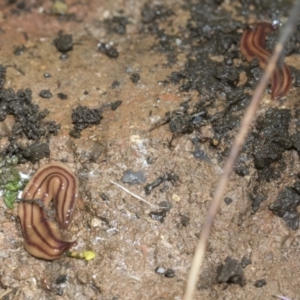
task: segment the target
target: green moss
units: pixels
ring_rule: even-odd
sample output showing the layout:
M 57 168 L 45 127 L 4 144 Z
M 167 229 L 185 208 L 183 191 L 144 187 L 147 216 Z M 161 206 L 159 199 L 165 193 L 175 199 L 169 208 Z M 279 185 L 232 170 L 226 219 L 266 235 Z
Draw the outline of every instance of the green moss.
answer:
M 3 199 L 6 205 L 9 209 L 13 209 L 15 201 L 17 200 L 18 192 L 23 189 L 28 180 L 21 180 L 20 174 L 16 166 L 18 162 L 15 157 L 11 158 L 5 158 L 1 157 L 0 160 L 0 188 L 3 192 Z

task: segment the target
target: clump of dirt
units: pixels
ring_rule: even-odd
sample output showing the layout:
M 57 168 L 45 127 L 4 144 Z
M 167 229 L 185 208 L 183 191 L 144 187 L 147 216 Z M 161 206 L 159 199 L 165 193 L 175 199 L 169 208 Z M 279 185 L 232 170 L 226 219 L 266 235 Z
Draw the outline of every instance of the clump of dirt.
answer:
M 108 33 L 116 33 L 122 35 L 124 35 L 126 32 L 126 25 L 130 23 L 127 17 L 125 16 L 119 15 L 121 16 L 115 16 L 109 19 L 106 19 L 104 22 L 105 25 Z
M 217 279 L 218 283 L 227 283 L 232 284 L 230 283 L 238 284 L 243 287 L 246 283 L 246 280 L 242 266 L 237 260 L 230 257 L 225 258 L 225 264 L 222 264 L 218 267 L 217 272 Z
M 24 163 L 29 160 L 34 163 L 44 157 L 49 157 L 50 151 L 48 142 L 51 135 L 57 135 L 61 125 L 55 123 L 54 121 L 43 121 L 49 113 L 49 111 L 45 110 L 40 111 L 39 106 L 32 103 L 32 93 L 30 89 L 20 90 L 16 92 L 12 88 L 6 89 L 1 88 L 0 91 L 0 122 L 4 121 L 8 115 L 14 116 L 15 122 L 9 135 L 10 145 L 4 150 L 2 154 L 11 156 L 15 155 L 20 163 Z M 21 143 L 20 140 L 25 137 L 32 143 L 28 142 L 26 145 Z M 1 71 L 5 70 L 2 66 Z M 4 81 L 4 76 L 1 77 Z
M 58 34 L 58 37 L 53 40 L 54 44 L 58 51 L 62 52 L 64 53 L 72 50 L 73 46 L 73 40 L 72 35 L 68 34 L 63 34 L 63 33 L 61 30 Z
M 78 106 L 78 107 L 74 109 L 71 116 L 72 118 L 72 123 L 74 124 L 74 128 L 70 133 L 70 135 L 74 138 L 80 138 L 81 134 L 79 133 L 84 129 L 92 125 L 98 125 L 103 117 L 102 118 L 103 109 L 101 108 L 95 109 L 91 109 L 85 106 Z
M 290 110 L 284 109 L 273 108 L 268 110 L 265 115 L 257 117 L 256 125 L 257 133 L 254 140 L 253 147 L 253 153 L 254 165 L 257 170 L 260 179 L 268 181 L 279 178 L 281 172 L 285 169 L 285 165 L 282 159 L 282 155 L 285 150 L 290 150 L 292 147 L 292 141 L 289 135 L 288 130 L 291 118 Z
M 274 202 L 269 205 L 269 209 L 276 215 L 277 215 L 283 219 L 288 227 L 296 231 L 299 227 L 299 214 L 296 207 L 300 205 L 300 182 L 298 181 L 291 187 L 285 187 L 279 194 L 275 202 Z
M 159 186 L 163 183 L 167 182 L 171 182 L 173 186 L 174 185 L 179 182 L 179 177 L 175 174 L 167 173 L 161 176 L 160 176 L 151 183 L 146 185 L 144 188 L 145 192 L 146 195 L 150 195 L 153 189 Z M 165 186 L 162 190 L 161 188 L 161 192 L 165 192 L 164 191 L 169 188 L 165 185 Z

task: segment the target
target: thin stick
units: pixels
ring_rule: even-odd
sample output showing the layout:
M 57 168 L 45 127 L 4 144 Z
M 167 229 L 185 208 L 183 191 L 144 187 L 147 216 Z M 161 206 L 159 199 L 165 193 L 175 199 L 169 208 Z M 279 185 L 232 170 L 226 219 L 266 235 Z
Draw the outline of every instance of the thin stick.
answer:
M 135 198 L 138 199 L 143 202 L 150 206 L 154 209 L 159 209 L 159 206 L 157 205 L 155 205 L 149 202 L 137 195 L 133 193 L 124 187 L 113 181 L 109 180 L 109 182 L 110 182 L 118 187 Z
M 0 295 L 0 300 L 4 298 L 3 297 L 12 292 L 13 290 L 14 289 L 9 289 L 4 292 L 4 293 Z
M 242 121 L 240 130 L 235 139 L 228 158 L 224 168 L 224 172 L 221 176 L 217 187 L 202 230 L 199 241 L 196 248 L 188 278 L 183 300 L 191 300 L 197 283 L 200 272 L 200 268 L 202 264 L 210 233 L 214 220 L 219 209 L 223 195 L 229 179 L 230 174 L 234 165 L 236 159 L 243 144 L 253 119 L 257 110 L 260 98 L 263 93 L 272 74 L 281 56 L 284 46 L 294 27 L 300 12 L 300 0 L 298 0 L 295 5 L 290 14 L 290 16 L 283 29 L 273 55 L 272 56 L 258 85 L 255 90 L 251 101 Z

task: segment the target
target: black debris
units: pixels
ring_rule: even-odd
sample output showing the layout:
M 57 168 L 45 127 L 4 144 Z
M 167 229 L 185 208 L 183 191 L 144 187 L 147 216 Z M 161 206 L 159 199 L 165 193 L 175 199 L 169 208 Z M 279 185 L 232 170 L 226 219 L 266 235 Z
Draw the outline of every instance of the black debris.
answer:
M 180 215 L 180 220 L 181 224 L 183 227 L 187 227 L 188 226 L 190 222 L 190 218 L 188 216 L 184 215 Z
M 14 55 L 18 56 L 22 55 L 25 51 L 26 49 L 24 45 L 19 46 L 15 47 L 14 52 L 13 50 Z
M 99 125 L 102 118 L 102 115 L 103 111 L 101 108 L 97 109 L 91 109 L 85 106 L 78 106 L 75 110 L 74 108 L 71 116 L 72 118 L 72 123 L 74 124 L 74 128 L 70 133 L 70 135 L 74 138 L 79 138 L 80 136 L 80 132 L 84 129 L 92 125 Z
M 113 83 L 111 85 L 112 88 L 114 89 L 120 86 L 122 84 L 118 81 L 117 80 L 113 81 Z
M 52 121 L 47 122 L 43 122 L 43 119 L 50 113 L 46 110 L 40 111 L 38 105 L 32 103 L 32 93 L 31 89 L 19 90 L 16 92 L 12 89 L 0 89 L 0 121 L 4 121 L 7 115 L 13 115 L 15 118 L 15 123 L 13 127 L 12 131 L 10 135 L 10 140 L 14 142 L 20 137 L 24 135 L 29 139 L 34 140 L 39 140 L 43 137 L 47 137 L 50 133 L 56 135 L 61 127 Z
M 175 271 L 173 269 L 169 268 L 165 271 L 164 276 L 168 278 L 172 278 L 175 277 Z
M 145 193 L 146 195 L 150 195 L 152 190 L 160 185 L 164 182 L 166 181 L 170 181 L 173 185 L 178 181 L 179 181 L 179 177 L 177 175 L 169 173 L 166 173 L 165 175 L 158 177 L 155 181 L 150 184 L 148 184 L 144 187 Z
M 71 50 L 72 50 L 73 46 L 73 42 L 72 35 L 67 34 L 63 34 L 61 30 L 58 34 L 58 37 L 53 40 L 54 44 L 58 51 L 63 52 L 67 52 Z
M 144 187 L 145 193 L 146 195 L 150 195 L 152 190 L 157 187 L 164 182 L 164 178 L 162 177 L 158 177 L 155 181 L 150 184 L 148 184 Z
M 242 259 L 241 264 L 242 268 L 245 268 L 252 263 L 251 258 L 247 256 L 244 256 Z
M 41 92 L 39 94 L 40 97 L 45 98 L 52 98 L 53 94 L 48 90 L 41 90 Z
M 146 180 L 146 178 L 143 172 L 141 171 L 136 171 L 136 172 L 130 169 L 129 169 L 125 171 L 123 175 L 122 180 L 125 183 L 135 184 L 144 183 Z
M 106 54 L 108 57 L 112 58 L 116 58 L 120 55 L 119 54 L 116 48 L 110 45 L 111 44 L 102 43 L 98 43 L 97 48 L 98 46 L 98 50 L 102 53 Z
M 225 264 L 221 264 L 217 269 L 217 279 L 218 283 L 240 284 L 238 285 L 243 286 L 246 284 L 246 280 L 244 276 L 244 272 L 242 268 L 242 266 L 236 259 L 232 259 L 232 258 L 228 256 L 225 260 Z
M 109 198 L 107 194 L 103 193 L 101 193 L 100 196 L 103 201 L 109 201 Z
M 148 165 L 153 163 L 153 158 L 149 156 L 146 158 L 146 161 Z
M 191 109 L 185 100 L 185 103 L 181 103 L 181 108 L 177 110 L 171 112 L 167 112 L 164 118 L 157 122 L 150 130 L 151 131 L 160 126 L 168 123 L 170 131 L 174 133 L 173 137 L 177 137 L 183 134 L 189 134 L 195 131 L 199 131 L 200 127 L 206 125 L 209 117 L 207 113 L 206 102 L 204 101 L 198 101 Z
M 274 202 L 269 205 L 269 209 L 276 215 L 282 218 L 285 222 L 288 227 L 294 230 L 297 230 L 299 226 L 299 215 L 296 207 L 300 205 L 300 201 L 299 188 L 300 182 L 296 182 L 293 187 L 287 187 L 280 192 L 275 202 Z
M 239 82 L 239 73 L 237 69 L 233 66 L 229 66 L 225 64 L 224 64 L 216 67 L 215 75 L 217 79 L 221 81 L 221 82 L 225 82 L 231 85 L 236 86 Z
M 266 196 L 262 194 L 260 194 L 252 193 L 251 196 L 252 204 L 252 208 L 253 212 L 256 212 L 259 208 L 261 203 L 267 199 L 267 196 Z
M 6 74 L 6 68 L 2 65 L 0 63 L 0 89 L 2 89 L 5 83 L 6 77 L 5 78 Z
M 171 9 L 168 8 L 162 5 L 154 5 L 153 7 L 146 3 L 143 8 L 141 13 L 142 15 L 142 22 L 146 24 L 150 23 L 156 20 L 157 19 L 163 20 L 174 14 Z
M 112 103 L 111 104 L 111 110 L 114 111 L 122 104 L 122 101 L 120 100 L 118 100 Z
M 69 280 L 68 275 L 61 275 L 55 280 L 55 284 L 60 285 L 58 284 L 63 284 L 67 282 Z
M 265 279 L 259 279 L 261 280 L 257 280 L 254 284 L 255 287 L 260 288 L 266 285 L 267 283 Z
M 48 143 L 42 143 L 36 142 L 24 148 L 20 150 L 20 152 L 23 157 L 23 162 L 24 160 L 24 159 L 29 161 L 33 163 L 33 164 L 37 162 L 43 158 L 49 158 L 50 154 L 50 150 L 49 145 Z
M 131 74 L 130 78 L 133 83 L 137 83 L 140 79 L 140 75 L 138 73 L 135 73 Z
M 112 32 L 117 33 L 123 35 L 126 33 L 126 25 L 129 24 L 128 18 L 124 16 L 114 16 L 114 17 L 110 19 L 106 19 L 104 22 L 106 26 L 108 32 Z
M 199 139 L 198 137 L 194 137 L 192 140 L 193 143 L 195 147 L 195 149 L 192 153 L 194 157 L 195 158 L 200 160 L 204 160 L 210 163 L 211 163 L 211 161 L 207 154 L 202 150 L 201 151 L 199 143 Z
M 252 193 L 249 194 L 250 200 L 252 203 L 252 211 L 255 213 L 259 208 L 261 203 L 267 199 L 268 197 L 265 192 L 263 186 L 264 185 L 258 184 L 254 186 L 253 189 Z
M 167 201 L 162 201 L 159 203 L 159 207 L 164 210 L 168 211 L 172 209 L 172 207 L 173 207 L 171 202 Z
M 58 93 L 57 95 L 60 100 L 67 100 L 68 98 L 68 96 L 66 94 L 62 93 Z
M 224 201 L 227 205 L 231 204 L 233 200 L 231 200 L 233 199 L 229 197 L 226 197 L 225 196 Z
M 161 210 L 163 211 L 153 211 L 149 213 L 149 216 L 153 219 L 161 222 L 162 224 L 164 220 L 164 219 L 166 216 L 166 210 Z
M 51 74 L 46 72 L 45 74 L 44 72 L 44 77 L 46 78 L 50 78 L 51 76 Z
M 119 54 L 116 48 L 113 47 L 109 47 L 111 48 L 108 48 L 105 52 L 106 55 L 111 58 L 116 58 L 120 55 Z
M 266 113 L 266 114 L 257 118 L 256 128 L 258 132 L 259 136 L 255 139 L 253 147 L 254 166 L 258 171 L 260 178 L 269 181 L 272 179 L 278 179 L 285 168 L 285 165 L 280 164 L 282 157 L 284 151 L 292 148 L 293 144 L 288 132 L 291 115 L 290 110 L 285 109 L 271 108 Z M 280 162 L 277 164 L 273 163 Z

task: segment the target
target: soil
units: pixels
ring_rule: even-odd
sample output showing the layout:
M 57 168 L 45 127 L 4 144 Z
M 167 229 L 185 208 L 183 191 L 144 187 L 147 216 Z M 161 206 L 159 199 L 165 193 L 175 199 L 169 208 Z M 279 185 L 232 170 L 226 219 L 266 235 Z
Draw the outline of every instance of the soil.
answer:
M 218 0 L 156 1 L 119 0 L 113 1 L 42 0 L 30 1 L 13 0 L 0 2 L 0 158 L 17 157 L 19 171 L 30 176 L 41 166 L 51 161 L 61 161 L 68 165 L 80 180 L 80 198 L 71 228 L 63 234 L 66 239 L 78 241 L 73 251 L 93 250 L 96 254 L 95 259 L 88 261 L 67 257 L 50 262 L 31 257 L 24 249 L 16 202 L 14 209 L 9 209 L 0 201 L 0 298 L 5 300 L 18 299 L 182 299 L 194 251 L 220 174 L 252 93 L 262 73 L 257 60 L 247 63 L 239 51 L 239 42 L 244 29 L 260 21 L 274 22 L 286 20 L 293 1 Z M 285 61 L 291 67 L 293 85 L 286 98 L 273 101 L 268 88 L 262 98 L 256 120 L 237 161 L 212 232 L 194 299 L 272 299 L 272 295 L 282 295 L 292 299 L 299 299 L 300 240 L 299 225 L 300 183 L 300 130 L 299 88 L 300 84 L 300 22 L 285 49 Z M 117 182 L 157 207 L 146 205 L 110 182 Z M 271 52 L 280 31 L 268 34 L 267 47 Z

